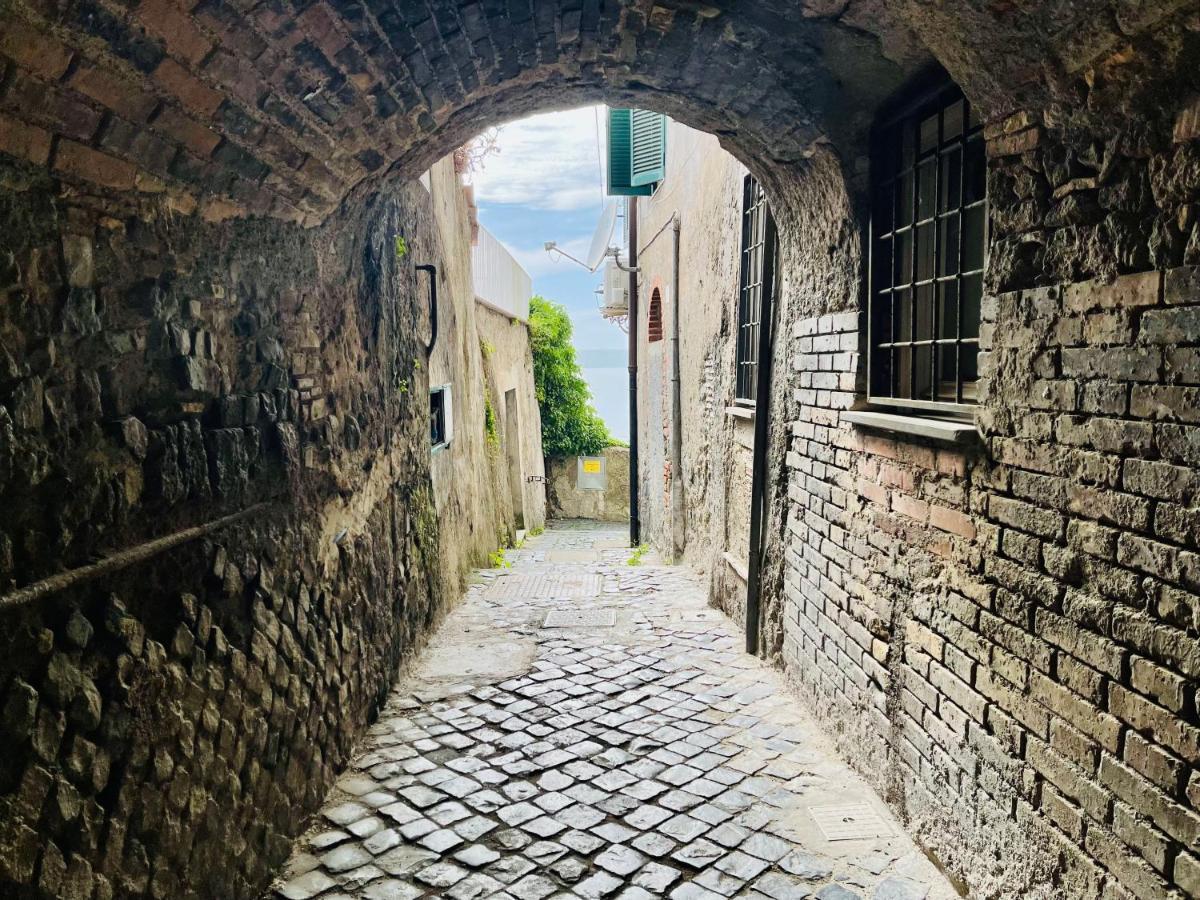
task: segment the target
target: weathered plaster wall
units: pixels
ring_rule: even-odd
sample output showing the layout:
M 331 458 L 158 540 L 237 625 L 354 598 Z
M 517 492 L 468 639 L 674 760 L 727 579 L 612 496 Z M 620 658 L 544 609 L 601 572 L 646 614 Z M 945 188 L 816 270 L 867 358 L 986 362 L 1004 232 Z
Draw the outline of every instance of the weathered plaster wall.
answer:
M 444 563 L 474 550 L 446 547 L 430 479 L 426 287 L 411 266 L 433 261 L 447 280 L 443 310 L 462 305 L 456 291 L 469 250 L 420 185 L 395 183 L 351 199 L 325 226 L 310 231 L 263 219 L 205 223 L 176 214 L 167 204 L 69 188 L 36 171 L 4 163 L 0 171 L 0 293 L 0 591 L 12 588 L 269 499 L 273 505 L 236 525 L 90 583 L 0 614 L 0 892 L 10 897 L 256 896 L 373 716 L 395 673 L 454 595 L 457 574 Z M 455 512 L 451 535 L 471 526 L 494 541 L 496 508 L 478 504 Z M 481 355 L 473 322 L 447 314 L 439 342 Z M 478 450 L 462 464 L 462 478 L 488 466 L 480 411 Z M 465 305 L 474 307 L 468 268 Z
M 435 500 L 443 530 L 443 566 L 458 589 L 465 581 L 467 573 L 486 559 L 488 553 L 511 543 L 513 528 L 512 508 L 507 486 L 507 473 L 488 433 L 484 354 L 478 324 L 470 251 L 470 220 L 462 185 L 449 156 L 430 169 L 429 185 L 436 226 L 446 244 L 455 251 L 446 255 L 439 270 L 439 336 L 429 363 L 429 385 L 452 385 L 453 438 L 449 446 L 433 454 L 431 467 Z M 489 402 L 495 403 L 494 390 Z
M 489 452 L 498 460 L 507 492 L 506 510 L 514 527 L 530 531 L 544 528 L 546 516 L 546 487 L 539 412 L 533 375 L 533 364 L 528 324 L 476 302 L 476 324 L 481 345 L 485 350 L 484 367 L 488 374 L 487 382 L 495 419 L 494 437 L 489 444 Z
M 840 415 L 863 396 L 860 307 L 858 246 L 829 236 L 857 231 L 856 203 L 825 203 L 825 224 L 793 232 L 785 290 L 791 292 L 789 331 L 795 371 L 782 601 L 783 663 L 845 751 L 888 794 L 926 846 L 979 897 L 1183 898 L 1200 894 L 1200 731 L 1197 713 L 1200 589 L 1196 529 L 1200 310 L 1193 206 L 1200 195 L 1193 96 L 1200 87 L 1185 65 L 1195 54 L 1195 19 L 1083 72 L 1059 105 L 1031 111 L 989 126 L 991 229 L 978 447 L 967 451 L 852 428 Z M 814 200 L 860 195 L 818 156 L 811 168 Z
M 577 485 L 578 457 L 546 457 L 547 491 L 547 513 L 550 518 L 577 518 L 619 522 L 629 522 L 629 484 L 630 472 L 628 448 L 610 447 L 601 452 L 606 464 L 607 478 L 605 490 L 580 489 Z
M 666 557 L 678 559 L 709 575 L 712 598 L 735 616 L 744 603 L 753 438 L 753 417 L 732 414 L 734 391 L 742 200 L 745 167 L 720 147 L 716 138 L 673 121 L 668 124 L 667 175 L 652 196 L 639 199 L 639 292 L 642 311 L 638 325 L 639 359 L 639 491 L 643 536 Z M 672 473 L 670 450 L 672 431 L 672 333 L 676 315 L 678 319 L 682 441 L 682 470 Z M 649 341 L 647 310 L 656 289 L 662 302 L 662 340 Z M 675 297 L 673 217 L 680 222 L 679 297 Z M 683 488 L 682 516 L 672 512 L 673 481 Z

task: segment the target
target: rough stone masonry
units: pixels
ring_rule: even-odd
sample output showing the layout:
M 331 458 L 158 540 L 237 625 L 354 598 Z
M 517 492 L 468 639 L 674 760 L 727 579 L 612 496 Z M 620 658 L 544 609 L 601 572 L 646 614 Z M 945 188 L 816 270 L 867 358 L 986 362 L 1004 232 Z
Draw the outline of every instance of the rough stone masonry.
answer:
M 978 897 L 1180 898 L 1200 894 L 1197 672 L 1197 286 L 1191 266 L 1200 265 L 1200 16 L 1188 0 L 1071 3 L 881 0 L 726 5 L 676 2 L 473 2 L 459 3 L 8 0 L 0 7 L 1 284 L 0 457 L 4 579 L 24 584 L 140 539 L 283 494 L 282 507 L 170 559 L 3 617 L 3 760 L 0 766 L 0 879 L 17 896 L 251 896 L 263 885 L 385 693 L 397 663 L 443 601 L 428 589 L 432 553 L 417 410 L 420 303 L 391 251 L 393 234 L 414 219 L 408 178 L 485 126 L 531 109 L 599 99 L 661 110 L 718 136 L 766 185 L 782 229 L 785 254 L 776 349 L 766 613 L 783 664 L 930 851 Z M 966 453 L 852 430 L 839 413 L 861 396 L 861 308 L 869 128 L 882 101 L 911 77 L 940 64 L 985 115 L 990 157 L 989 340 L 978 419 L 984 442 Z M 359 502 L 393 483 L 360 537 L 320 533 L 322 502 Z

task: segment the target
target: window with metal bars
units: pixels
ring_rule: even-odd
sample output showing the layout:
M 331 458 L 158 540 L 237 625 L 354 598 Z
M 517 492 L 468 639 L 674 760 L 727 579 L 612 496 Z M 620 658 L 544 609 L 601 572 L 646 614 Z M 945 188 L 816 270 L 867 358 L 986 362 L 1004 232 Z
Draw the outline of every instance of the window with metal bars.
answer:
M 978 342 L 987 236 L 986 161 L 981 122 L 957 85 L 945 84 L 896 110 L 875 128 L 872 145 L 872 200 L 870 252 L 869 379 L 871 404 L 956 413 L 976 400 Z
M 769 312 L 776 265 L 776 235 L 775 224 L 761 186 L 752 176 L 747 175 L 744 184 L 741 248 L 741 273 L 738 306 L 738 324 L 736 358 L 735 399 L 740 403 L 754 404 L 757 394 L 760 328 L 770 326 L 763 312 Z

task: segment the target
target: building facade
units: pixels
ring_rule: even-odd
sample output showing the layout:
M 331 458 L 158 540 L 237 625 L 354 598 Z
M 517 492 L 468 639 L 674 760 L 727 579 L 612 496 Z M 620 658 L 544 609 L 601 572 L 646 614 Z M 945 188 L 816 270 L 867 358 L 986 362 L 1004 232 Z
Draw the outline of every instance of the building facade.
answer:
M 737 377 L 747 337 L 739 319 L 743 201 L 748 170 L 720 146 L 716 138 L 667 119 L 665 169 L 652 194 L 627 200 L 637 204 L 639 243 L 638 395 L 639 489 L 642 536 L 666 557 L 690 564 L 708 575 L 713 599 L 738 619 L 745 600 L 749 542 L 751 470 L 754 435 L 754 402 L 746 376 Z

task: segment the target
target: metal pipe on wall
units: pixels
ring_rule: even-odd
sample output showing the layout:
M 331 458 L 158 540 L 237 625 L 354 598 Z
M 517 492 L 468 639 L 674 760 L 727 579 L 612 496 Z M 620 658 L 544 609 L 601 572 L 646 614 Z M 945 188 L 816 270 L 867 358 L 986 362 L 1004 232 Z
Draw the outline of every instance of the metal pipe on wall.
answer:
M 637 233 L 637 197 L 630 197 L 627 203 L 629 246 L 629 294 L 628 339 L 629 405 L 630 444 L 629 462 L 630 472 L 630 545 L 636 548 L 640 543 L 638 444 L 638 394 L 637 381 L 638 359 L 638 287 L 637 278 L 638 256 Z
M 746 652 L 757 655 L 759 643 L 762 559 L 764 553 L 763 524 L 766 493 L 771 374 L 775 311 L 775 274 L 773 266 L 766 266 L 763 275 L 758 345 L 751 497 L 749 553 L 746 604 Z M 768 219 L 765 239 L 764 258 L 770 260 L 775 259 L 776 230 L 772 221 Z
M 679 328 L 681 306 L 680 295 L 680 265 L 681 221 L 676 212 L 673 216 L 672 326 L 671 341 L 672 375 L 672 413 L 670 459 L 671 469 L 671 529 L 672 551 L 675 561 L 682 557 L 686 540 L 686 529 L 682 471 L 682 432 L 680 344 Z

